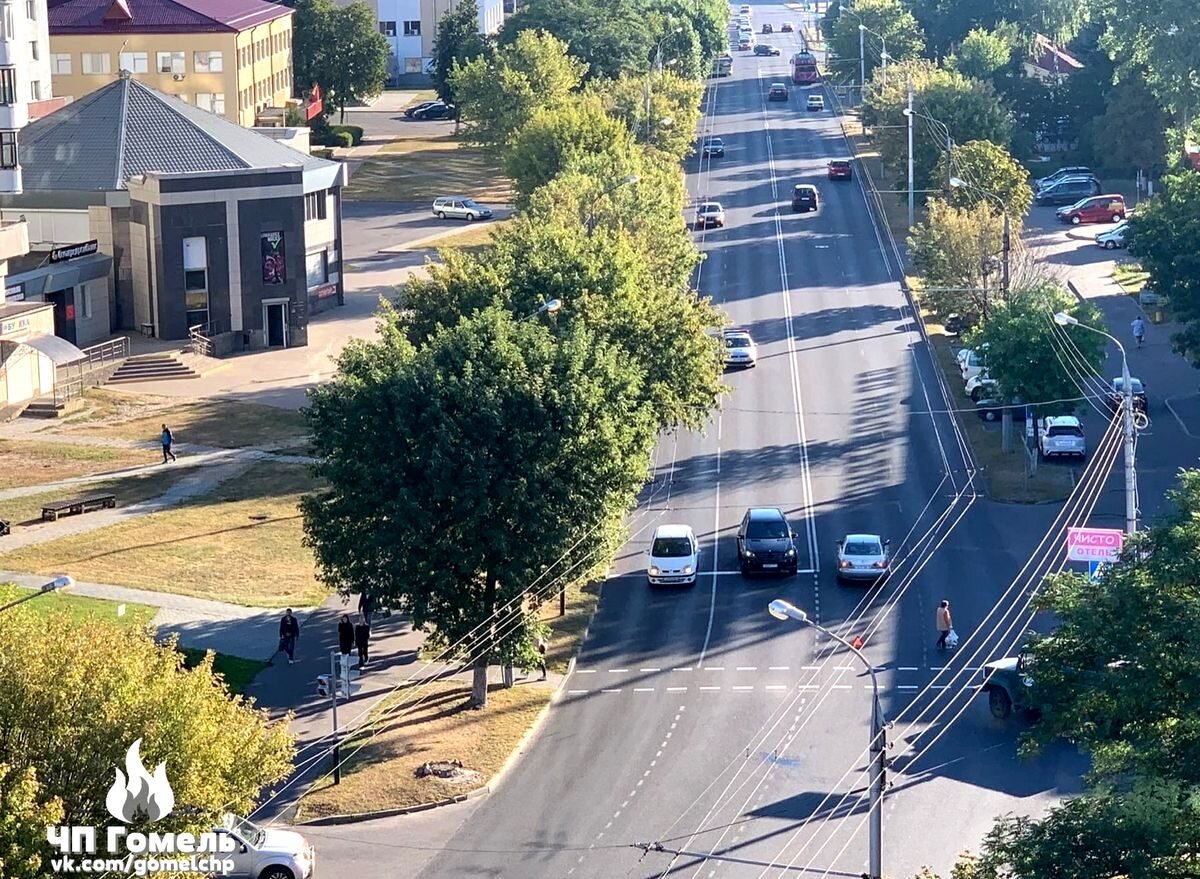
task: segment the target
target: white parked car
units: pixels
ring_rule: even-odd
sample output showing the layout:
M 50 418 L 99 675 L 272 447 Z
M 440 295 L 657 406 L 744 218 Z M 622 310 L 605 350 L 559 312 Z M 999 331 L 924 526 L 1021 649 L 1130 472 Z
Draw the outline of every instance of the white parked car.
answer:
M 756 366 L 757 356 L 757 348 L 749 332 L 741 328 L 731 328 L 723 331 L 722 336 L 724 347 L 724 361 L 727 365 L 751 367 Z
M 1095 240 L 1098 245 L 1107 249 L 1114 249 L 1124 247 L 1124 242 L 1125 234 L 1129 221 L 1123 220 L 1111 229 L 1097 235 Z
M 233 861 L 234 869 L 230 876 L 252 879 L 308 879 L 313 876 L 315 868 L 315 853 L 313 847 L 298 833 L 288 830 L 260 827 L 247 819 L 226 813 L 221 826 L 214 828 L 214 832 L 232 837 L 234 843 L 233 852 L 219 855 Z
M 964 383 L 978 375 L 984 370 L 986 361 L 986 351 L 976 351 L 972 349 L 961 349 L 956 356 Z
M 1080 420 L 1073 416 L 1051 416 L 1041 419 L 1039 426 L 1039 451 L 1043 459 L 1057 456 L 1086 458 L 1086 440 Z
M 997 391 L 996 382 L 989 377 L 986 371 L 982 371 L 967 381 L 964 389 L 966 393 L 974 403 L 986 397 L 993 396 Z
M 706 229 L 710 226 L 725 227 L 725 213 L 720 202 L 702 202 L 697 209 L 695 225 L 700 229 Z
M 648 584 L 652 586 L 669 585 L 693 585 L 696 581 L 698 562 L 698 545 L 693 531 L 690 526 L 677 524 L 660 525 L 655 531 L 651 545 L 647 573 Z
M 889 541 L 883 540 L 879 535 L 865 534 L 849 534 L 837 543 L 837 579 L 842 580 L 877 580 L 888 575 L 890 565 L 889 550 Z

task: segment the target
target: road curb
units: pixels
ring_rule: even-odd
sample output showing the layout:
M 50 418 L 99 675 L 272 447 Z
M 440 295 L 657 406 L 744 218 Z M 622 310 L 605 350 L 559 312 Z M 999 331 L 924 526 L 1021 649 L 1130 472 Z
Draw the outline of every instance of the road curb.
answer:
M 486 784 L 462 794 L 429 803 L 418 804 L 414 806 L 360 813 L 326 816 L 296 823 L 294 826 L 336 826 L 416 813 L 457 804 L 488 795 L 501 784 L 505 776 L 512 770 L 539 733 L 547 720 L 552 707 L 559 702 L 576 665 L 577 655 L 573 655 L 569 661 L 568 668 L 546 704 L 522 736 L 510 754 Z M 585 642 L 596 612 L 594 608 L 580 639 L 580 649 Z M 598 597 L 596 608 L 600 605 Z
M 429 244 L 445 238 L 459 234 L 467 228 L 494 226 L 515 217 L 516 213 L 514 208 L 510 205 L 499 206 L 499 210 L 507 212 L 502 216 L 494 216 L 491 220 L 470 222 L 464 220 L 465 226 L 450 228 L 410 241 L 381 248 L 378 253 L 393 255 L 420 249 Z M 369 261 L 369 258 L 349 261 L 362 263 Z

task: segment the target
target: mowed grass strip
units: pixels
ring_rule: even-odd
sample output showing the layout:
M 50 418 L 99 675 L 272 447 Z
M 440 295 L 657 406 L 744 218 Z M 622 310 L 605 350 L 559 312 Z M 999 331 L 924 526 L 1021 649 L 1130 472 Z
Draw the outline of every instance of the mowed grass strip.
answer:
M 446 195 L 467 195 L 484 204 L 508 203 L 512 197 L 511 184 L 502 174 L 498 166 L 478 148 L 468 146 L 448 133 L 424 137 L 402 138 L 387 144 L 368 158 L 356 169 L 344 194 L 346 198 L 374 201 L 424 202 Z
M 0 556 L 0 567 L 39 573 L 64 571 L 81 580 L 177 593 L 250 606 L 274 607 L 319 605 L 328 591 L 316 580 L 312 555 L 302 543 L 303 532 L 298 500 L 316 487 L 307 465 L 261 462 L 207 494 L 180 505 L 96 530 L 25 547 Z
M 339 786 L 328 776 L 321 778 L 299 803 L 299 820 L 415 806 L 444 800 L 486 784 L 503 765 L 553 694 L 546 686 L 522 685 L 507 689 L 490 687 L 487 707 L 479 711 L 469 707 L 470 684 L 462 681 L 444 681 L 408 687 L 376 705 L 361 731 L 342 744 L 342 755 L 348 755 Z M 456 784 L 432 777 L 417 778 L 414 771 L 424 762 L 461 760 L 465 769 L 480 773 L 474 782 Z
M 57 427 L 104 421 L 123 420 L 140 416 L 169 407 L 175 402 L 172 398 L 155 395 L 145 395 L 104 387 L 84 389 L 83 396 L 83 408 L 65 416 L 56 422 Z
M 230 691 L 236 694 L 243 694 L 258 673 L 269 665 L 265 662 L 214 652 L 213 669 L 214 673 L 221 675 Z M 208 651 L 195 648 L 177 647 L 178 651 L 183 654 L 185 667 L 194 668 L 203 660 Z
M 111 423 L 69 427 L 68 432 L 86 436 L 155 442 L 160 439 L 162 423 L 169 425 L 177 443 L 202 445 L 223 448 L 239 448 L 300 439 L 308 435 L 308 429 L 303 416 L 297 411 L 231 400 L 198 400 L 179 404 L 158 410 L 152 414 Z
M 542 606 L 539 616 L 540 620 L 551 627 L 551 633 L 547 645 L 547 665 L 550 671 L 565 674 L 571 660 L 577 653 L 599 601 L 601 582 L 585 583 L 575 582 L 566 588 L 566 615 L 560 616 L 560 599 L 556 594 Z
M 192 467 L 171 465 L 142 474 L 118 477 L 80 485 L 74 485 L 23 496 L 0 500 L 0 517 L 14 525 L 33 525 L 41 521 L 42 508 L 44 504 L 80 496 L 102 493 L 111 493 L 115 495 L 118 508 L 126 507 L 158 497 L 182 479 L 196 472 Z M 141 463 L 155 463 L 155 459 L 143 451 Z M 0 554 L 0 568 L 8 563 L 9 556 Z M 0 553 L 4 553 L 4 544 L 0 539 Z M 84 517 L 93 515 L 85 512 Z
M 9 611 L 18 610 L 45 618 L 65 614 L 74 622 L 81 622 L 86 619 L 95 618 L 109 620 L 121 625 L 140 628 L 149 624 L 157 612 L 157 608 L 139 604 L 121 603 L 60 591 L 45 593 L 8 583 L 0 585 L 0 606 L 23 599 Z
M 0 470 L 0 489 L 22 487 L 72 478 L 100 474 L 155 463 L 154 455 L 140 450 L 24 440 L 0 439 L 0 458 L 4 463 Z

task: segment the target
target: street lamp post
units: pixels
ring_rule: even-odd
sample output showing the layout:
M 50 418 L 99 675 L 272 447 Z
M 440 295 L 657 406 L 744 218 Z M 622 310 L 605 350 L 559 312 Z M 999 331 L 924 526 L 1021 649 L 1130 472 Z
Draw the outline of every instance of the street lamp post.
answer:
M 42 585 L 38 590 L 0 607 L 0 613 L 4 612 L 25 602 L 32 600 L 40 595 L 62 591 L 71 588 L 74 584 L 74 580 L 69 576 L 64 575 L 57 577 L 53 580 Z
M 542 314 L 554 315 L 561 309 L 562 305 L 561 300 L 555 298 L 546 301 L 534 311 L 520 318 L 518 322 L 523 322 Z
M 1123 451 L 1125 469 L 1126 533 L 1131 535 L 1137 533 L 1137 482 L 1135 460 L 1135 432 L 1132 382 L 1125 349 L 1119 340 L 1107 332 L 1079 321 L 1075 318 L 1063 312 L 1059 312 L 1054 315 L 1054 321 L 1061 326 L 1078 326 L 1105 337 L 1115 344 L 1121 355 L 1122 365 Z
M 878 37 L 881 41 L 881 59 L 882 85 L 885 89 L 887 84 L 886 75 L 888 55 L 886 49 L 886 41 L 883 35 L 868 28 L 860 22 L 859 26 L 860 40 L 860 72 L 864 80 L 863 84 L 865 88 L 865 64 L 864 41 L 864 33 L 869 32 Z
M 950 185 L 954 188 L 971 188 L 991 199 L 998 205 L 1001 211 L 1003 220 L 1003 237 L 1002 290 L 1006 298 L 1010 290 L 1011 278 L 1011 226 L 1010 215 L 1006 205 L 1000 197 L 988 191 L 972 185 L 957 177 L 950 177 Z
M 839 635 L 811 620 L 805 612 L 785 600 L 777 599 L 769 603 L 768 610 L 772 617 L 781 620 L 793 620 L 799 623 L 809 625 L 841 644 L 861 662 L 870 674 L 873 692 L 870 743 L 869 834 L 869 879 L 882 879 L 882 802 L 886 771 L 886 722 L 880 705 L 878 683 L 874 667 L 861 651 Z
M 591 237 L 594 231 L 595 223 L 593 208 L 600 198 L 611 193 L 621 187 L 637 183 L 640 179 L 638 175 L 631 174 L 614 183 L 592 198 L 588 203 L 586 209 L 586 219 L 585 224 L 588 236 Z

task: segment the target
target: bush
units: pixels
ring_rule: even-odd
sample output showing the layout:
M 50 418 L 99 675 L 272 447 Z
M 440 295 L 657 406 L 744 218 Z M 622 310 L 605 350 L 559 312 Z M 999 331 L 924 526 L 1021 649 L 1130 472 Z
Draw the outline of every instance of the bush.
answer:
M 359 126 L 347 125 L 349 126 L 337 126 L 333 129 L 336 131 L 343 131 L 348 132 L 352 135 L 353 141 L 353 145 L 359 145 L 363 139 L 363 128 Z
M 331 131 L 330 140 L 330 144 L 334 146 L 349 147 L 353 146 L 355 142 L 351 132 L 342 130 Z

